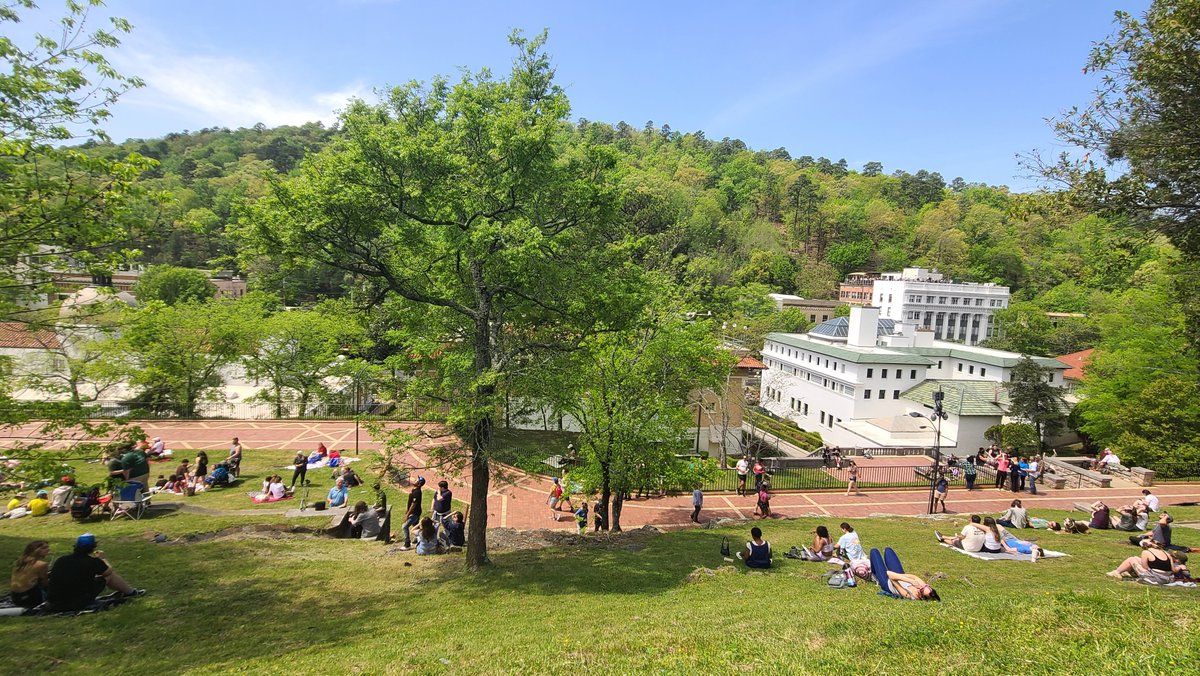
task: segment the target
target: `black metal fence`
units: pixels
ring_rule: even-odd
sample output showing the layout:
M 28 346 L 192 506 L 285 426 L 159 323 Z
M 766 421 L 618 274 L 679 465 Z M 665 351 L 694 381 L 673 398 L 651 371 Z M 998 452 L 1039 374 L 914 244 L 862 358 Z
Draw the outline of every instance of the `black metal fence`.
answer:
M 768 474 L 771 490 L 782 490 L 846 489 L 849 479 L 849 470 L 823 467 L 785 467 Z M 858 482 L 859 488 L 927 488 L 930 484 L 931 465 L 915 466 L 859 466 Z M 736 470 L 721 470 L 717 477 L 703 486 L 705 491 L 736 491 L 738 482 Z M 952 483 L 962 483 L 962 477 L 947 474 L 947 479 Z M 754 478 L 752 473 L 748 479 L 749 488 L 753 488 Z
M 1155 464 L 1153 468 L 1156 473 L 1154 482 L 1183 482 L 1200 481 L 1200 463 L 1194 462 L 1162 462 Z

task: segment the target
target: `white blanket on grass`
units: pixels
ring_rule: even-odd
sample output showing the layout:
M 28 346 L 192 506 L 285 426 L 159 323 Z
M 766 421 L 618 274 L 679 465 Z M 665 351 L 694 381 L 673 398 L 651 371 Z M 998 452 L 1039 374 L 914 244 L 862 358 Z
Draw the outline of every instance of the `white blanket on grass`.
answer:
M 307 470 L 313 470 L 328 467 L 328 458 L 324 458 L 317 463 L 311 463 L 307 464 Z M 358 461 L 362 458 L 348 458 L 343 456 L 339 460 L 341 464 L 344 464 Z M 293 470 L 295 469 L 295 465 L 289 465 L 284 469 Z
M 941 546 L 951 550 L 977 559 L 988 560 L 1019 560 L 1028 561 L 1031 556 L 1027 554 L 1012 554 L 1004 552 L 1000 553 L 978 552 L 970 552 L 941 542 Z M 1044 555 L 1038 558 L 1056 558 L 1070 556 L 1065 553 L 1049 550 L 1043 548 Z

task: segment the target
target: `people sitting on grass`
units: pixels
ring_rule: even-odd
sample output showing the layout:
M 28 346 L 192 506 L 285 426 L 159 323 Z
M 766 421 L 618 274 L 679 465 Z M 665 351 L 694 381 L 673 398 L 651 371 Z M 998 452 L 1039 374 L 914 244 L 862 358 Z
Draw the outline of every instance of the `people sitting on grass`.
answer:
M 850 561 L 867 559 L 867 555 L 861 543 L 859 536 L 851 525 L 845 521 L 840 524 L 840 529 L 842 533 L 837 542 L 835 552 L 838 557 L 844 560 Z
M 33 499 L 29 501 L 28 508 L 31 516 L 35 517 L 44 516 L 50 513 L 50 504 L 48 491 L 43 490 L 38 490 Z
M 443 521 L 443 529 L 445 533 L 446 542 L 448 547 L 461 547 L 465 546 L 465 525 L 464 516 L 461 511 L 455 511 L 448 520 Z
M 343 480 L 340 478 L 335 481 L 335 485 L 331 488 L 327 496 L 327 502 L 329 507 L 342 507 L 346 505 L 349 491 Z
M 939 532 L 935 530 L 935 537 L 939 542 L 974 553 L 980 552 L 984 546 L 987 529 L 983 526 L 979 515 L 971 515 L 969 523 L 963 527 L 958 536 L 946 537 Z
M 363 482 L 359 476 L 355 473 L 352 467 L 345 465 L 341 476 L 347 486 L 351 488 L 359 486 L 363 484 Z
M 162 457 L 166 455 L 165 443 L 162 438 L 157 436 L 153 438 L 152 442 L 146 452 L 149 457 L 156 458 Z
M 1148 489 L 1143 489 L 1141 492 L 1143 497 L 1138 501 L 1146 505 L 1148 511 L 1155 512 L 1159 510 L 1160 503 L 1160 499 L 1156 496 Z
M 1026 509 L 1022 505 L 1021 499 L 1014 499 L 1010 504 L 1010 506 L 1001 516 L 997 521 L 997 524 L 1011 528 L 1019 528 L 1023 529 L 1028 527 L 1028 517 Z
M 1152 540 L 1160 546 L 1166 548 L 1170 548 L 1172 544 L 1172 529 L 1170 524 L 1173 523 L 1173 519 L 1168 512 L 1164 511 L 1160 513 L 1158 521 L 1153 529 L 1147 532 L 1129 537 L 1131 544 L 1139 545 L 1144 541 L 1148 539 Z
M 1143 550 L 1139 556 L 1128 557 L 1115 569 L 1106 574 L 1116 579 L 1122 579 L 1126 577 L 1145 578 L 1152 580 L 1166 581 L 1173 580 L 1177 571 L 1177 567 L 1183 567 L 1187 560 L 1186 554 L 1178 551 L 1168 552 L 1157 543 L 1148 539 L 1139 543 Z
M 223 461 L 214 466 L 212 471 L 204 481 L 207 486 L 214 487 L 228 486 L 231 481 L 231 473 L 227 462 Z
M 419 523 L 415 545 L 417 555 L 431 555 L 439 553 L 437 530 L 431 518 L 425 516 Z
M 813 532 L 813 540 L 811 546 L 802 546 L 800 556 L 802 560 L 821 562 L 827 561 L 833 557 L 834 550 L 833 543 L 827 528 L 823 525 L 817 527 Z
M 1111 528 L 1110 508 L 1100 500 L 1090 504 L 1077 504 L 1076 507 L 1092 514 L 1088 524 L 1091 529 L 1095 529 L 1106 530 Z
M 24 492 L 18 492 L 8 501 L 6 508 L 6 514 L 10 514 L 17 510 L 26 508 L 28 502 L 26 499 L 28 495 Z
M 57 558 L 50 571 L 47 587 L 47 598 L 52 608 L 57 611 L 71 611 L 87 609 L 94 604 L 98 595 L 107 587 L 127 597 L 141 596 L 146 590 L 133 588 L 113 569 L 102 551 L 98 551 L 96 537 L 89 532 L 77 537 L 73 552 Z
M 365 501 L 359 500 L 354 506 L 349 516 L 349 521 L 351 525 L 351 536 L 365 540 L 375 539 L 379 535 L 381 528 L 380 515 L 376 509 L 369 507 Z
M 756 526 L 751 529 L 751 539 L 743 550 L 737 552 L 738 559 L 744 562 L 746 566 L 750 568 L 762 569 L 771 568 L 772 556 L 770 543 L 763 539 L 762 530 Z
M 154 485 L 150 490 L 150 492 L 155 493 L 160 491 L 166 487 L 168 480 L 165 475 L 160 474 L 157 479 Z
M 288 490 L 280 475 L 269 475 L 264 479 L 262 492 L 258 496 L 254 497 L 254 502 L 259 503 L 273 502 L 282 500 L 288 497 Z
M 37 540 L 27 544 L 22 554 L 14 564 L 11 579 L 11 600 L 14 605 L 28 609 L 36 607 L 44 602 L 49 580 L 49 565 L 46 560 L 50 552 L 50 544 L 44 540 Z
M 1134 505 L 1124 505 L 1118 508 L 1117 516 L 1112 523 L 1112 529 L 1130 532 L 1135 532 L 1139 530 L 1136 525 L 1137 521 L 1137 514 Z
M 65 513 L 69 511 L 70 503 L 76 488 L 76 480 L 71 476 L 65 476 L 61 478 L 62 484 L 51 491 L 50 499 L 51 507 L 51 511 L 57 513 Z

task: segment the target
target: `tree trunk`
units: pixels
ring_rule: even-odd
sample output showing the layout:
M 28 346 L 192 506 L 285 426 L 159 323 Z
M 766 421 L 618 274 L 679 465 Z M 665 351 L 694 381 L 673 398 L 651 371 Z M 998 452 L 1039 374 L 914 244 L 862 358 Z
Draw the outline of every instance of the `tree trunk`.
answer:
M 487 411 L 472 425 L 470 444 L 471 448 L 471 504 L 466 543 L 466 562 L 469 569 L 476 570 L 490 563 L 487 553 L 486 534 L 488 518 L 487 501 L 490 478 L 489 454 L 491 450 L 494 427 L 493 412 L 495 385 L 483 377 L 492 369 L 491 316 L 491 297 L 484 279 L 481 264 L 477 260 L 470 265 L 477 299 L 473 352 L 475 374 L 481 384 L 476 386 L 475 393 L 477 410 Z
M 612 521 L 610 530 L 615 533 L 622 532 L 620 521 L 621 512 L 624 499 L 623 496 L 623 491 L 618 491 L 613 502 Z
M 611 492 L 610 475 L 607 463 L 601 463 L 602 482 L 599 513 L 601 520 L 601 528 L 606 531 L 610 528 L 610 519 L 609 508 L 612 495 Z

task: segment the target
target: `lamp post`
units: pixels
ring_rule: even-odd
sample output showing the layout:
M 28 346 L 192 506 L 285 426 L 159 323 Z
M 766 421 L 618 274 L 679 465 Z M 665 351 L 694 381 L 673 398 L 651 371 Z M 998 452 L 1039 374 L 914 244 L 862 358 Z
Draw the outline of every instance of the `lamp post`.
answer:
M 933 393 L 933 414 L 928 417 L 917 411 L 910 412 L 909 416 L 929 419 L 935 426 L 934 462 L 930 477 L 930 486 L 927 510 L 928 514 L 934 514 L 934 494 L 940 468 L 940 456 L 941 422 L 948 417 L 943 408 L 944 393 L 940 388 Z

